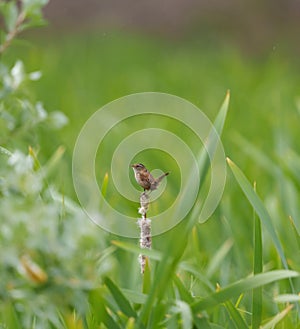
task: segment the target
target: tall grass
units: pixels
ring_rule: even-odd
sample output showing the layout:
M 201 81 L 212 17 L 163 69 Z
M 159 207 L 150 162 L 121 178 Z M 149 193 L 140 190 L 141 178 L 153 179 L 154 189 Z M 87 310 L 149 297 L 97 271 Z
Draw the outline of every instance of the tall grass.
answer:
M 57 170 L 48 171 L 47 186 L 56 185 L 51 197 L 56 201 L 49 206 L 46 192 L 46 203 L 40 202 L 37 208 L 31 199 L 22 199 L 25 205 L 22 211 L 16 201 L 10 199 L 10 208 L 5 207 L 5 199 L 1 199 L 6 221 L 11 213 L 15 227 L 12 247 L 4 249 L 20 252 L 24 246 L 33 259 L 41 263 L 50 280 L 45 284 L 38 284 L 19 271 L 17 258 L 2 269 L 3 281 L 1 292 L 4 302 L 0 308 L 0 324 L 9 328 L 132 328 L 260 328 L 299 328 L 299 257 L 300 233 L 299 214 L 299 144 L 298 139 L 299 111 L 297 100 L 299 96 L 300 68 L 280 47 L 261 58 L 252 59 L 227 46 L 206 47 L 195 41 L 172 43 L 137 36 L 109 33 L 105 35 L 71 35 L 51 37 L 46 41 L 33 38 L 34 46 L 16 46 L 5 55 L 8 62 L 21 55 L 29 71 L 39 69 L 43 70 L 44 78 L 30 89 L 49 108 L 60 109 L 69 117 L 70 123 L 63 131 L 51 134 L 38 127 L 34 146 L 39 149 L 38 158 L 42 169 L 59 145 L 66 144 L 66 156 L 55 163 Z M 197 204 L 188 217 L 172 230 L 153 238 L 153 249 L 142 252 L 150 258 L 151 266 L 146 268 L 144 276 L 140 275 L 136 257 L 141 253 L 137 242 L 113 236 L 93 226 L 79 209 L 73 189 L 70 172 L 73 145 L 83 123 L 96 109 L 120 96 L 141 91 L 164 91 L 186 98 L 204 110 L 215 124 L 229 158 L 227 183 L 221 203 L 212 217 L 204 225 L 197 222 Z M 37 226 L 38 238 L 31 229 L 22 238 L 23 213 L 27 213 L 25 227 Z M 231 89 L 231 104 L 227 103 L 217 111 L 226 89 Z M 110 177 L 105 176 L 105 192 L 109 199 L 113 197 Z M 102 181 L 109 166 L 109 160 L 99 166 L 99 176 Z M 133 206 L 123 202 L 121 210 L 126 211 Z M 47 241 L 49 249 L 43 244 Z

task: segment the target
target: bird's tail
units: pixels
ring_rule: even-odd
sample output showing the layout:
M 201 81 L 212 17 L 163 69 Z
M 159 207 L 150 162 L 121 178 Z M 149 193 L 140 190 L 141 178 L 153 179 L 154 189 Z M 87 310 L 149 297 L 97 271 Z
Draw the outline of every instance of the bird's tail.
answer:
M 170 172 L 167 172 L 163 174 L 156 179 L 155 182 L 154 186 L 151 188 L 153 190 L 157 188 L 160 183 L 163 179 L 165 177 L 170 174 L 168 173 Z
M 157 182 L 160 183 L 164 177 L 165 177 L 170 174 L 168 173 L 170 172 L 167 172 L 163 174 L 156 179 Z

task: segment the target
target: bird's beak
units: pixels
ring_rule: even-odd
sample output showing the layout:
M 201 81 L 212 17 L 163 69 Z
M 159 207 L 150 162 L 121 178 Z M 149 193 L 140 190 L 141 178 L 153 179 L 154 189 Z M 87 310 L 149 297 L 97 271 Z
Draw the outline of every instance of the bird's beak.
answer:
M 130 167 L 134 168 L 136 166 L 133 164 L 131 164 Z

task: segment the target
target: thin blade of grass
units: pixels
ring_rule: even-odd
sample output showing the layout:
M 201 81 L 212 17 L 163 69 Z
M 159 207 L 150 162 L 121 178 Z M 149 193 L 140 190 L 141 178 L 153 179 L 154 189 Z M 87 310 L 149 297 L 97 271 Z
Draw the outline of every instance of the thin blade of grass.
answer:
M 192 248 L 195 254 L 200 254 L 201 252 L 200 248 L 201 244 L 199 238 L 198 231 L 198 227 L 196 226 L 194 226 L 192 230 L 191 237 Z
M 179 293 L 180 299 L 188 303 L 192 303 L 193 299 L 193 298 L 190 293 L 186 288 L 180 279 L 177 275 L 174 275 L 173 281 Z
M 76 202 L 75 202 L 70 198 L 60 193 L 59 193 L 54 189 L 50 188 L 51 195 L 53 199 L 53 201 L 57 202 L 59 204 L 63 204 L 66 210 L 67 211 L 73 214 L 76 214 L 81 213 L 82 217 L 86 216 L 82 208 L 80 208 Z
M 212 291 L 214 290 L 214 285 L 207 279 L 206 275 L 200 273 L 198 269 L 197 269 L 191 265 L 185 262 L 180 262 L 178 265 L 179 268 L 190 273 L 203 283 Z M 139 255 L 141 251 L 141 249 L 136 245 L 126 242 L 119 241 L 115 240 L 111 241 L 111 243 L 115 246 L 122 249 L 133 253 L 137 255 Z M 143 254 L 144 254 L 150 258 L 157 261 L 162 261 L 163 255 L 159 251 L 151 249 L 143 249 Z
M 225 301 L 225 307 L 230 316 L 232 321 L 237 329 L 248 329 L 248 325 L 247 324 L 243 318 L 238 310 L 231 301 L 227 301 L 226 303 Z
M 210 291 L 214 291 L 214 286 L 209 280 L 206 275 L 203 274 L 198 271 L 200 270 L 191 265 L 185 262 L 180 262 L 179 267 L 181 269 L 192 274 L 197 279 L 208 287 Z
M 280 280 L 299 276 L 298 272 L 287 270 L 278 270 L 265 273 L 258 274 L 245 279 L 240 280 L 235 283 L 223 288 L 219 291 L 212 294 L 193 304 L 192 308 L 194 312 L 199 312 L 217 306 L 217 305 L 237 296 L 241 294 L 246 291 L 265 285 L 272 282 Z
M 287 150 L 286 155 L 283 160 L 285 165 L 287 169 L 292 174 L 293 178 L 297 180 L 298 184 L 300 183 L 300 174 L 299 170 L 300 166 L 300 157 L 295 151 L 291 150 Z
M 114 240 L 112 240 L 111 243 L 117 247 L 122 249 L 133 253 L 139 255 L 141 252 L 142 250 L 143 255 L 147 256 L 154 260 L 161 261 L 163 257 L 162 253 L 153 249 L 148 249 L 146 248 L 142 249 L 138 246 L 130 243 Z
M 139 304 L 144 304 L 146 302 L 147 296 L 148 295 L 139 292 L 123 288 L 122 291 L 122 292 L 127 299 L 132 303 Z
M 299 235 L 300 233 L 300 223 L 297 219 L 299 218 L 300 208 L 299 208 L 295 183 L 296 181 L 299 187 L 299 182 L 298 178 L 300 177 L 299 171 L 295 173 L 299 167 L 300 159 L 294 152 L 289 150 L 283 155 L 277 157 L 277 162 L 273 161 L 255 146 L 240 135 L 236 135 L 238 137 L 234 139 L 244 153 L 249 155 L 258 164 L 266 170 L 266 173 L 270 173 L 277 181 L 282 190 L 280 196 L 282 200 L 281 204 L 287 213 L 292 215 L 296 220 L 295 223 L 295 227 Z
M 127 299 L 123 294 L 119 288 L 113 283 L 114 282 L 107 277 L 106 277 L 104 281 L 105 285 L 107 286 L 110 291 L 116 302 L 120 308 L 120 309 L 126 316 L 136 318 L 137 316 L 136 312 L 135 312 Z
M 150 290 L 151 286 L 151 273 L 149 259 L 147 256 L 146 261 L 146 263 L 143 276 L 143 280 L 142 291 L 144 294 L 148 294 Z
M 106 172 L 104 176 L 103 181 L 101 187 L 101 192 L 102 196 L 99 201 L 99 206 L 100 212 L 103 206 L 104 200 L 104 197 L 105 199 L 107 193 L 107 189 L 109 178 L 109 176 L 107 172 Z
M 156 303 L 152 306 L 153 308 L 153 312 L 151 312 L 149 319 L 149 320 L 147 323 L 147 329 L 158 328 L 162 329 L 165 328 L 162 323 L 163 322 L 168 311 L 167 305 L 165 303 L 161 302 L 157 303 Z M 140 328 L 138 323 L 137 329 L 138 328 Z
M 278 180 L 281 192 L 280 195 L 281 199 L 280 202 L 283 209 L 286 214 L 291 215 L 294 220 L 294 224 L 296 229 L 298 233 L 299 236 L 300 234 L 300 222 L 299 217 L 300 217 L 299 194 L 299 190 L 295 184 L 295 181 L 293 181 L 288 177 L 282 174 L 276 179 Z
M 291 303 L 300 302 L 300 295 L 294 294 L 281 294 L 283 295 L 278 295 L 278 296 L 274 298 L 274 301 L 278 303 Z
M 149 293 L 147 302 L 143 305 L 138 324 L 144 323 L 148 323 L 149 314 L 152 312 L 161 312 L 158 308 L 153 309 L 153 305 L 156 298 L 159 301 L 162 297 L 170 282 L 170 278 L 173 274 L 187 245 L 186 241 L 194 225 L 199 219 L 199 212 L 194 212 L 173 229 L 169 242 L 169 247 L 166 248 L 167 252 L 165 252 L 162 259 L 158 265 L 156 275 L 159 279 L 153 282 L 151 291 Z M 208 138 L 208 142 L 206 146 L 206 150 L 203 150 L 197 160 L 200 170 L 200 178 L 203 182 L 209 168 L 209 163 L 208 148 L 210 154 L 214 154 L 217 147 L 221 147 L 219 136 L 221 135 L 227 113 L 229 102 L 229 92 L 228 92 L 215 121 L 216 127 L 213 127 L 210 132 Z M 153 314 L 152 318 L 157 319 L 160 317 Z M 189 179 L 192 181 L 194 178 L 192 174 Z M 188 189 L 186 189 L 186 193 L 189 193 Z
M 251 159 L 255 159 L 256 163 L 266 170 L 266 173 L 270 173 L 271 174 L 275 177 L 280 173 L 280 169 L 279 168 L 266 154 L 262 152 L 250 142 L 243 137 L 242 135 L 238 134 L 233 134 L 233 140 L 240 148 L 243 152 L 251 157 Z
M 19 320 L 13 304 L 11 303 L 5 303 L 2 307 L 2 311 L 0 315 L 1 321 L 4 326 L 4 328 L 9 328 L 22 329 L 22 325 Z
M 203 317 L 199 317 L 194 315 L 194 323 L 196 327 L 196 328 L 201 329 L 213 329 L 213 328 L 217 329 L 221 329 L 223 327 L 212 326 L 209 322 L 207 318 Z
M 125 329 L 135 329 L 135 319 L 133 318 L 129 318 L 126 324 L 126 325 Z
M 218 141 L 219 136 L 221 136 L 227 115 L 229 107 L 230 96 L 230 92 L 228 91 L 227 91 L 225 99 L 222 104 L 217 116 L 214 122 L 214 128 L 215 130 L 210 132 L 208 139 L 208 142 L 207 149 L 211 148 L 210 149 L 210 153 L 213 155 L 217 147 L 219 140 Z M 200 181 L 204 181 L 205 178 L 210 167 L 210 160 L 205 149 L 201 152 L 199 159 L 199 162 L 201 170 Z
M 107 311 L 104 307 L 103 314 L 103 321 L 102 321 L 106 326 L 107 328 L 116 329 L 121 329 L 121 327 L 119 325 L 112 317 Z
M 35 171 L 37 171 L 41 169 L 42 167 L 39 161 L 36 153 L 32 147 L 30 146 L 29 145 L 28 151 L 30 156 L 32 157 L 33 161 L 33 167 Z
M 105 174 L 102 184 L 101 188 L 101 192 L 104 198 L 105 197 L 106 197 L 108 182 L 109 178 L 108 173 L 105 173 Z
M 177 299 L 175 307 L 177 312 L 180 316 L 181 320 L 181 328 L 184 329 L 188 329 L 192 328 L 193 320 L 193 318 L 191 310 L 189 304 L 183 301 Z
M 217 251 L 212 258 L 207 267 L 207 271 L 206 274 L 209 279 L 216 271 L 216 270 L 220 268 L 220 265 L 223 260 L 224 262 L 224 259 L 231 249 L 233 244 L 233 242 L 231 239 L 227 239 Z
M 206 147 L 200 153 L 197 159 L 199 165 L 200 171 L 200 181 L 203 182 L 200 187 L 204 186 L 204 182 L 208 172 L 211 166 L 211 160 L 212 162 L 216 153 L 219 157 L 224 151 L 221 144 L 220 139 L 228 112 L 230 96 L 230 92 L 228 90 L 224 101 L 222 104 L 214 123 L 213 129 L 211 130 L 207 139 Z M 198 218 L 198 221 L 202 223 L 207 219 L 210 212 L 206 213 L 206 206 L 209 205 L 211 201 L 210 198 L 212 194 L 208 194 L 204 204 L 202 199 L 197 200 L 192 210 L 191 217 L 194 218 Z M 221 179 L 216 186 L 220 189 L 223 189 L 225 185 L 226 177 L 221 177 Z M 226 167 L 219 169 L 222 171 L 226 171 Z M 204 212 L 204 220 L 201 220 L 201 216 Z M 218 191 L 217 194 L 223 194 Z M 190 179 L 194 179 L 193 175 Z M 213 186 L 213 182 L 211 182 L 211 186 Z M 214 204 L 217 200 L 213 200 Z M 218 152 L 215 151 L 219 148 Z
M 47 176 L 51 173 L 53 172 L 53 171 L 57 166 L 57 165 L 62 158 L 66 150 L 64 146 L 59 146 L 56 150 L 52 155 L 51 157 L 46 163 L 43 167 L 43 171 L 45 172 Z
M 288 265 L 284 253 L 282 246 L 277 235 L 274 227 L 272 221 L 268 212 L 264 206 L 261 200 L 255 192 L 247 179 L 237 165 L 228 158 L 227 157 L 227 161 L 237 181 L 248 200 L 254 209 L 265 226 L 272 239 L 281 259 L 284 268 L 288 269 Z
M 262 240 L 261 223 L 259 219 L 256 215 L 254 209 L 253 213 L 254 227 L 254 250 L 253 269 L 253 273 L 256 274 L 262 273 L 263 267 L 263 259 Z M 257 287 L 259 288 L 253 289 L 252 300 L 252 329 L 258 329 L 260 326 L 262 318 L 262 287 Z M 255 185 L 254 188 L 255 190 Z
M 272 239 L 276 249 L 281 259 L 281 261 L 285 269 L 288 269 L 288 264 L 280 241 L 278 237 L 274 227 L 270 216 L 267 210 L 264 206 L 261 200 L 252 188 L 251 184 L 249 182 L 239 167 L 228 158 L 227 157 L 227 161 L 237 181 L 244 193 L 250 203 L 258 215 L 260 219 L 265 226 Z M 295 289 L 293 283 L 291 279 L 289 279 L 289 282 L 292 292 L 295 293 Z M 297 307 L 298 314 L 300 314 L 300 308 L 298 304 Z
M 97 262 L 98 264 L 102 264 L 105 259 L 109 257 L 116 251 L 116 247 L 115 246 L 111 246 L 107 248 L 102 251 L 101 252 L 97 258 Z
M 173 279 L 173 281 L 175 285 L 178 290 L 181 300 L 185 301 L 186 303 L 191 304 L 194 300 L 194 299 L 191 295 L 191 294 L 186 288 L 183 284 L 179 277 L 176 274 Z M 197 317 L 199 316 L 193 314 L 193 318 L 194 324 L 198 329 L 210 329 L 211 327 L 209 324 L 209 323 L 206 318 L 201 317 Z
M 297 244 L 300 250 L 300 236 L 295 224 L 294 220 L 291 216 L 289 217 L 292 227 L 297 243 Z
M 275 327 L 279 322 L 283 320 L 283 319 L 290 311 L 293 307 L 293 305 L 288 305 L 283 311 L 279 313 L 271 320 L 260 328 L 263 329 L 271 329 L 275 328 Z
M 121 328 L 118 324 L 107 311 L 106 304 L 107 304 L 102 295 L 103 293 L 103 289 L 97 289 L 90 292 L 89 300 L 92 312 L 93 313 L 94 323 L 98 325 L 98 326 L 103 323 L 107 328 L 116 329 L 121 329 Z

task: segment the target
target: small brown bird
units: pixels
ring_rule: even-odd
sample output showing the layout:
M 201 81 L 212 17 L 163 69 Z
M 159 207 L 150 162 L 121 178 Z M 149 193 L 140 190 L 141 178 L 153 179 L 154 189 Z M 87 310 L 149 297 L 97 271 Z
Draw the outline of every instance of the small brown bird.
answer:
M 165 176 L 169 175 L 169 172 L 165 173 L 157 178 L 158 179 L 155 179 L 143 164 L 139 163 L 137 164 L 132 164 L 131 167 L 133 168 L 136 180 L 139 185 L 144 188 L 144 191 L 149 190 L 151 191 L 157 189 L 158 186 L 162 180 Z

